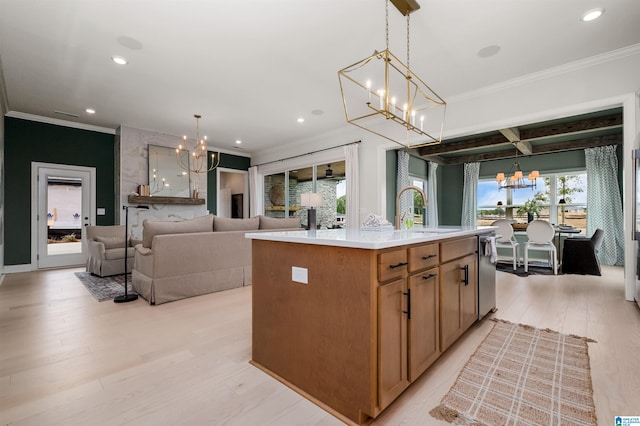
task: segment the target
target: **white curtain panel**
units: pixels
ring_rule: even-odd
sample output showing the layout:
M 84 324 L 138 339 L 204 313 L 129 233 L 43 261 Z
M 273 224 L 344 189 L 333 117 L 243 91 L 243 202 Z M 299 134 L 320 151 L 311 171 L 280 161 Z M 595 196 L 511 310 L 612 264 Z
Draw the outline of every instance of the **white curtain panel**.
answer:
M 462 208 L 461 225 L 464 226 L 475 226 L 477 218 L 477 190 L 479 175 L 480 164 L 478 161 L 474 163 L 464 163 L 464 170 L 463 202 Z
M 438 227 L 438 216 L 437 193 L 437 170 L 438 164 L 433 162 L 428 162 L 428 175 L 426 192 L 427 198 L 426 224 L 433 227 Z
M 248 169 L 249 175 L 249 195 L 250 213 L 250 217 L 253 217 L 262 214 L 263 206 L 262 204 L 263 200 L 261 195 L 263 182 L 261 177 L 258 173 L 258 168 L 255 166 L 253 166 Z
M 397 164 L 397 194 L 404 188 L 410 185 L 409 170 L 409 153 L 405 151 L 397 151 L 398 155 Z M 409 211 L 413 205 L 413 191 L 406 191 L 400 199 L 400 204 L 399 211 L 396 205 L 396 211 L 398 211 L 400 216 L 400 221 L 405 213 Z
M 585 154 L 587 177 L 587 204 L 588 208 L 587 221 L 587 237 L 592 236 L 596 229 L 600 229 L 604 231 L 602 244 L 598 256 L 601 263 L 608 265 L 624 265 L 624 227 L 622 205 L 618 182 L 618 164 L 615 145 L 585 149 Z
M 358 144 L 352 144 L 344 146 L 346 181 L 346 196 L 347 200 L 346 207 L 346 215 L 345 219 L 346 223 L 346 228 L 359 228 L 360 224 L 359 217 L 359 173 Z

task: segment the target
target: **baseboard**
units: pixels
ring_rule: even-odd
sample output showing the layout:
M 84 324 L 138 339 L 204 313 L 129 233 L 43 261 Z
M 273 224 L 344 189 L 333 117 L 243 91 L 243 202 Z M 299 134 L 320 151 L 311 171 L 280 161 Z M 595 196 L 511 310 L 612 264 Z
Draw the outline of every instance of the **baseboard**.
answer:
M 23 264 L 21 265 L 5 265 L 4 267 L 4 271 L 2 271 L 6 274 L 12 273 L 29 272 L 33 271 L 34 269 L 31 264 Z

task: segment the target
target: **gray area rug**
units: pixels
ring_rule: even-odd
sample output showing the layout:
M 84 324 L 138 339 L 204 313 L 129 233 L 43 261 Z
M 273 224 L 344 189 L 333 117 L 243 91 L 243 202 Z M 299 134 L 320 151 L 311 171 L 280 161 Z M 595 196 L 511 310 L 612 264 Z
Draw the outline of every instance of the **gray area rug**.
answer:
M 114 297 L 119 295 L 124 294 L 124 289 L 125 275 L 123 274 L 106 277 L 102 277 L 86 272 L 76 272 L 75 274 L 96 300 L 100 302 L 108 300 L 113 300 Z M 136 294 L 131 285 L 131 278 L 129 273 L 128 281 L 129 287 L 128 293 L 132 294 Z

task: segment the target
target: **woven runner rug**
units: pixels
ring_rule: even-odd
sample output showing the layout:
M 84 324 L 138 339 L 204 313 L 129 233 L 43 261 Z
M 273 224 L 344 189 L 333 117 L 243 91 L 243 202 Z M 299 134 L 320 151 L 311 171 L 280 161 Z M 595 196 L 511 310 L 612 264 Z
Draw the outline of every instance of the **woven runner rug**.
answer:
M 430 412 L 432 416 L 455 424 L 472 425 L 597 425 L 587 343 L 593 340 L 494 319 L 495 326 L 466 364 L 452 387 L 439 405 Z
M 115 296 L 124 294 L 124 284 L 125 278 L 124 274 L 106 277 L 102 277 L 86 272 L 76 272 L 75 274 L 87 289 L 94 297 L 99 302 L 109 300 L 113 300 Z M 131 278 L 129 274 L 128 283 L 129 284 L 128 293 L 136 294 L 131 285 Z

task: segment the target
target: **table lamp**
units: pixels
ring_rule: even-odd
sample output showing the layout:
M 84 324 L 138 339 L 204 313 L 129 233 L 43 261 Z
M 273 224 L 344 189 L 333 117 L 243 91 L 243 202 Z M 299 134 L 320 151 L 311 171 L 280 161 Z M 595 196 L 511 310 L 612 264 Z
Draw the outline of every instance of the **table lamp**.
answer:
M 316 221 L 316 207 L 322 206 L 322 194 L 317 193 L 308 192 L 310 193 L 301 193 L 301 206 L 309 208 L 307 209 L 308 216 L 308 224 L 309 230 L 314 230 L 317 228 Z

